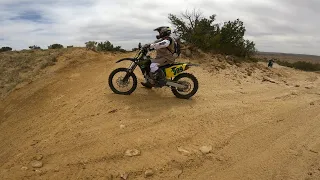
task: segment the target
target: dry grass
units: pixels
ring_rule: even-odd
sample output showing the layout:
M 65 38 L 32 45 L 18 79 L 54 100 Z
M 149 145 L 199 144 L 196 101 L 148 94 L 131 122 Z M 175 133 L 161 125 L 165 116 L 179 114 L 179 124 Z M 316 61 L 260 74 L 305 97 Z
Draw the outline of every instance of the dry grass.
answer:
M 26 84 L 28 84 L 35 81 L 35 80 L 53 72 L 57 71 L 70 65 L 75 65 L 89 61 L 101 60 L 101 58 L 112 57 L 123 53 L 119 52 L 97 52 L 89 51 L 84 48 L 80 47 L 71 47 L 69 48 L 57 49 L 35 50 L 27 50 L 6 52 L 0 53 L 0 97 L 3 98 L 7 96 L 11 92 L 22 87 Z
M 0 91 L 1 95 L 5 94 L 15 88 L 17 84 L 26 81 L 31 81 L 32 78 L 40 73 L 44 69 L 49 66 L 55 65 L 57 61 L 57 57 L 66 51 L 66 49 L 61 49 L 57 50 L 27 50 L 6 52 L 0 53 Z

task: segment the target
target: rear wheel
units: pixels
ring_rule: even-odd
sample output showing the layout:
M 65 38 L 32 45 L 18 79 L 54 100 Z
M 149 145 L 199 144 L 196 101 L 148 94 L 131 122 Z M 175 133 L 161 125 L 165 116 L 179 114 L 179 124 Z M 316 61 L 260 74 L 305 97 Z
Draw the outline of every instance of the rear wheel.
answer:
M 173 80 L 175 82 L 186 86 L 185 88 L 181 89 L 182 88 L 171 87 L 171 89 L 174 95 L 178 98 L 184 99 L 188 99 L 190 98 L 197 92 L 198 88 L 198 82 L 197 78 L 193 75 L 188 73 L 182 73 L 175 77 Z
M 134 73 L 129 73 L 127 68 L 118 68 L 116 69 L 110 73 L 108 82 L 111 89 L 114 93 L 124 95 L 129 95 L 133 92 L 134 92 L 137 86 L 137 79 Z

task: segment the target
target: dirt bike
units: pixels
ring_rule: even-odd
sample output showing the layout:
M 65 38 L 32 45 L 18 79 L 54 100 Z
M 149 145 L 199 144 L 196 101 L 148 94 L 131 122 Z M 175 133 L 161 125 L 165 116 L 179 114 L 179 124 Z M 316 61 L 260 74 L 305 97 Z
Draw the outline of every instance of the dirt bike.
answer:
M 112 71 L 109 76 L 108 82 L 111 89 L 114 93 L 124 95 L 129 95 L 134 92 L 137 87 L 137 78 L 134 72 L 135 68 L 138 66 L 143 74 L 145 79 L 148 83 L 148 85 L 142 85 L 150 89 L 153 87 L 158 88 L 162 88 L 156 86 L 158 81 L 150 76 L 150 70 L 151 58 L 148 54 L 148 50 L 144 48 L 140 48 L 134 58 L 124 58 L 115 62 L 118 63 L 124 61 L 131 61 L 130 67 L 126 68 L 118 68 Z M 188 99 L 192 97 L 196 93 L 198 89 L 198 81 L 197 79 L 193 74 L 183 72 L 187 70 L 192 66 L 199 66 L 195 64 L 185 63 L 174 63 L 172 64 L 166 65 L 159 67 L 164 74 L 166 78 L 166 82 L 164 87 L 170 87 L 173 94 L 178 98 L 184 99 Z M 128 91 L 121 91 L 115 88 L 117 84 L 120 88 L 129 87 Z M 193 88 L 190 83 L 181 79 L 185 78 L 189 80 L 193 83 Z M 117 78 L 114 76 L 119 73 L 123 73 L 124 75 Z M 117 82 L 113 83 L 114 78 Z M 128 85 L 132 82 L 131 86 Z

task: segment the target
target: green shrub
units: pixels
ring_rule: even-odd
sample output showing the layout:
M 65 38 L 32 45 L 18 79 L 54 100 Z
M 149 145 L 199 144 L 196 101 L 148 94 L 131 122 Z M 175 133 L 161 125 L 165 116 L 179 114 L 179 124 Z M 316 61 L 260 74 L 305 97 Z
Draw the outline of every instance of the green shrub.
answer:
M 114 51 L 122 52 L 126 52 L 126 50 L 122 49 L 121 46 L 115 46 L 109 41 L 101 42 L 99 43 L 95 41 L 89 41 L 84 44 L 86 44 L 86 48 L 89 50 L 100 51 L 109 51 L 116 52 Z
M 29 49 L 35 50 L 36 49 L 42 49 L 38 46 L 34 45 L 33 46 L 29 46 Z
M 98 43 L 97 48 L 98 51 L 115 51 L 115 49 L 113 45 L 110 41 L 104 41 L 106 42 L 102 42 Z
M 196 12 L 195 9 L 192 13 L 188 12 L 182 13 L 182 17 L 178 17 L 170 13 L 168 17 L 174 27 L 174 31 L 177 36 L 184 41 L 185 44 L 194 45 L 200 49 L 206 52 L 212 52 L 249 58 L 253 56 L 257 51 L 255 47 L 255 43 L 253 41 L 245 40 L 244 37 L 246 30 L 243 22 L 238 19 L 231 21 L 225 22 L 223 26 L 221 27 L 217 24 L 214 23 L 216 17 L 215 13 L 208 18 L 203 17 L 201 12 Z
M 53 44 L 49 46 L 48 45 L 48 49 L 59 49 L 64 48 L 63 45 L 59 44 Z
M 97 42 L 93 41 L 89 41 L 85 43 L 87 51 L 88 50 L 94 50 L 95 52 L 96 48 Z
M 12 48 L 10 47 L 2 47 L 0 50 L 0 52 L 12 51 Z

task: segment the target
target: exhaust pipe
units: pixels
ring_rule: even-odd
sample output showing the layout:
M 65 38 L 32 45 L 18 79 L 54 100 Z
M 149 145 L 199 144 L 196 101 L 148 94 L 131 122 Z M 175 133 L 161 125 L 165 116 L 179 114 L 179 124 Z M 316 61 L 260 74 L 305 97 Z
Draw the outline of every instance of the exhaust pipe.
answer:
M 179 84 L 174 82 L 168 81 L 166 84 L 166 85 L 171 86 L 178 88 L 182 88 L 183 89 L 187 87 L 184 85 Z

